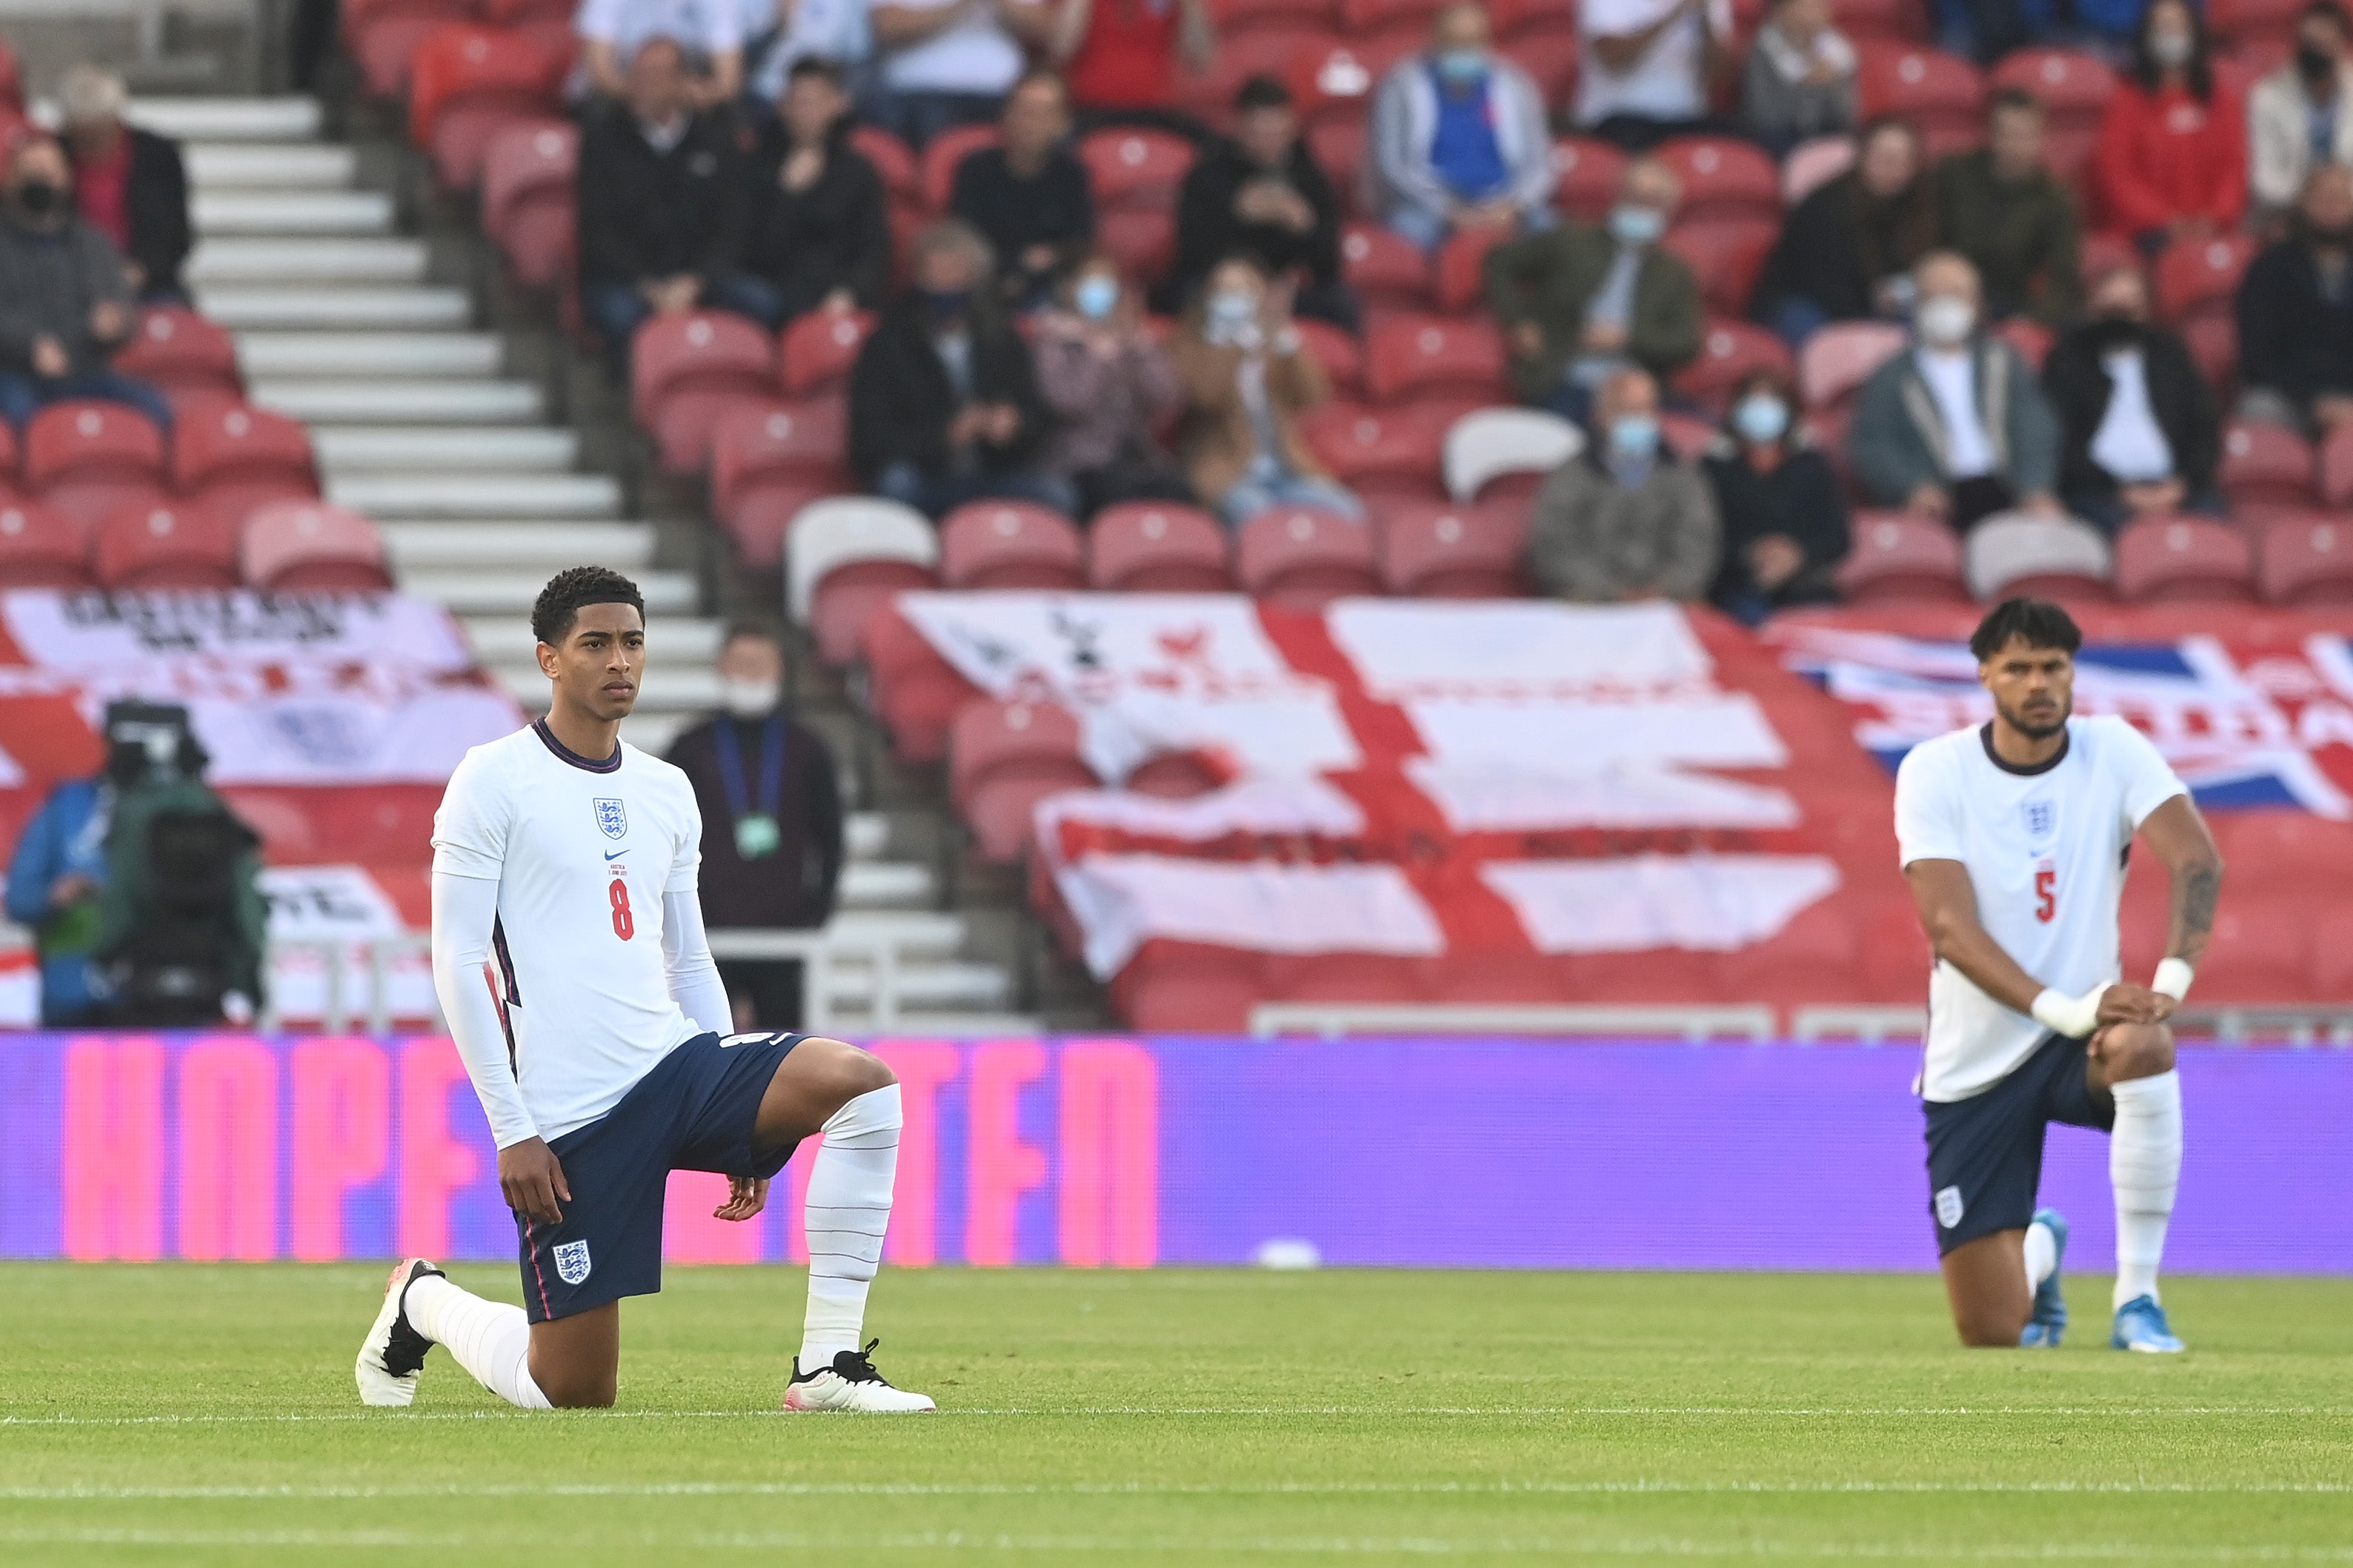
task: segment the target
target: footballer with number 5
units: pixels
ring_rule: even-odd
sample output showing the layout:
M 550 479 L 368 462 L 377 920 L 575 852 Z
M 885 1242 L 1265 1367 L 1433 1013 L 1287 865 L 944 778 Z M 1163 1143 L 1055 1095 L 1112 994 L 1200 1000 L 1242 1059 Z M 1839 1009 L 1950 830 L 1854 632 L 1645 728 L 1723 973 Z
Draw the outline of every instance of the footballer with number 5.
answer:
M 1916 745 L 1899 767 L 1894 809 L 1901 859 L 1935 952 L 1923 1075 L 1931 1199 L 1948 1298 L 1961 1339 L 1969 1345 L 2057 1346 L 2068 1318 L 2058 1275 L 2068 1227 L 2057 1212 L 2035 1207 L 2046 1128 L 2052 1121 L 2108 1131 L 2118 1264 L 2111 1344 L 2129 1352 L 2179 1352 L 2158 1296 L 2157 1278 L 2182 1156 L 2181 1096 L 2168 1018 L 2185 996 L 2212 925 L 2222 874 L 2221 857 L 2187 790 L 2150 742 L 2119 717 L 2071 717 L 2077 627 L 2057 605 L 2011 598 L 1987 615 L 1969 644 L 1995 707 L 1992 721 Z M 2168 952 L 2147 986 L 2120 981 L 2118 910 L 2130 847 L 2137 833 L 2172 879 Z
M 398 1264 L 356 1361 L 358 1391 L 368 1405 L 410 1405 L 428 1348 L 440 1343 L 481 1385 L 523 1409 L 610 1405 L 617 1395 L 620 1298 L 659 1290 L 664 1196 L 671 1170 L 719 1172 L 731 1180 L 718 1219 L 751 1220 L 799 1140 L 823 1133 L 808 1180 L 806 1219 L 811 1265 L 804 1334 L 783 1404 L 797 1411 L 929 1412 L 934 1402 L 883 1381 L 858 1341 L 892 1206 L 902 1120 L 901 1088 L 882 1061 L 841 1041 L 782 1035 L 725 1036 L 732 1010 L 708 948 L 696 890 L 702 824 L 685 774 L 618 738 L 636 700 L 647 655 L 643 598 L 629 580 L 602 568 L 574 567 L 550 581 L 532 612 L 537 658 L 554 689 L 547 717 L 501 740 L 470 750 L 450 780 L 434 826 L 431 948 L 436 991 L 495 1139 L 501 1191 L 516 1217 L 524 1309 L 475 1297 L 421 1258 Z

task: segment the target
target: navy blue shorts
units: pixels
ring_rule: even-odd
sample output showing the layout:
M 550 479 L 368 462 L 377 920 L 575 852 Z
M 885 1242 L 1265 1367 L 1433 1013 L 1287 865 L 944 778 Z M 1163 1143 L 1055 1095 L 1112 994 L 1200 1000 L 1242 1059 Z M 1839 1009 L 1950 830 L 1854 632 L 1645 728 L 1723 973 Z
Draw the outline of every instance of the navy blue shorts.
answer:
M 803 1037 L 786 1034 L 730 1036 L 702 1034 L 681 1045 L 650 1069 L 607 1115 L 551 1142 L 572 1196 L 554 1227 L 517 1215 L 523 1291 L 530 1321 L 566 1318 L 627 1296 L 656 1293 L 660 1288 L 663 1214 L 668 1174 L 677 1169 L 771 1178 L 787 1163 L 792 1144 L 761 1158 L 754 1146 L 759 1105 L 780 1063 Z
M 1952 1102 L 1925 1102 L 1932 1217 L 1936 1227 L 1940 1256 L 1983 1236 L 2028 1226 L 2035 1211 L 2047 1125 L 2052 1122 L 2110 1131 L 2116 1115 L 2112 1098 L 2092 1090 L 2087 1080 L 2087 1042 L 2050 1034 L 2014 1071 L 1978 1095 Z

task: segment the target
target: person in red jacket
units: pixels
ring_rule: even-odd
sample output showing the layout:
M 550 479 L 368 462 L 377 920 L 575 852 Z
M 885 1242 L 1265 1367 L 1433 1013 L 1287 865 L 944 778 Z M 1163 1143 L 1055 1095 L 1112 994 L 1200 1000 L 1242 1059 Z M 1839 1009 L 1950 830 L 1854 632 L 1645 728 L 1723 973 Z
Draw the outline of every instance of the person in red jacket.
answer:
M 2142 17 L 2130 70 L 2109 102 L 2094 157 L 2094 178 L 2109 226 L 2128 231 L 2151 256 L 2175 238 L 2228 229 L 2241 221 L 2248 198 L 2244 110 L 2237 98 L 2216 80 L 2211 67 L 2209 36 L 2200 13 L 2185 0 L 2153 0 Z

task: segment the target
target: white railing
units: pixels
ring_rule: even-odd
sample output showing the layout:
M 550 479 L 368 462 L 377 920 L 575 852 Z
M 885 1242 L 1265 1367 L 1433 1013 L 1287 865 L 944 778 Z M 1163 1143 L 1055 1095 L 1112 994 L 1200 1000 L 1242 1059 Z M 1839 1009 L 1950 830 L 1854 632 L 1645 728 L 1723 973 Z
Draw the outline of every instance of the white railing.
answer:
M 1279 1003 L 1256 1005 L 1249 1017 L 1251 1035 L 1262 1039 L 1287 1034 L 1310 1034 L 1325 1039 L 1352 1035 L 1443 1034 L 1595 1037 L 1641 1038 L 1768 1040 L 1776 1037 L 1778 1018 L 1770 1005 L 1539 1005 L 1304 1003 Z

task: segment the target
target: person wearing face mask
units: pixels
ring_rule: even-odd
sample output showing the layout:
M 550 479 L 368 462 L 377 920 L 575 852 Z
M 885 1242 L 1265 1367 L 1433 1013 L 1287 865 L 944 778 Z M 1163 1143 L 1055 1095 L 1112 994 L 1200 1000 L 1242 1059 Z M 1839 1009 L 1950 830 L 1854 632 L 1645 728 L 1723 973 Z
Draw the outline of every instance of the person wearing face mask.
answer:
M 2130 69 L 2109 100 L 2092 162 L 2093 182 L 2108 226 L 2126 230 L 2151 256 L 2176 239 L 2232 229 L 2243 216 L 2248 192 L 2245 121 L 2238 97 L 2214 79 L 2205 21 L 2187 0 L 2154 0 L 2142 17 Z
M 2223 506 L 2213 488 L 2220 458 L 2221 419 L 2211 394 L 2187 346 L 2176 333 L 2148 321 L 2148 289 L 2137 268 L 2119 264 L 2094 279 L 2088 289 L 2087 319 L 2055 342 L 2042 367 L 2043 386 L 2063 427 L 2060 494 L 2069 511 L 2114 533 L 2137 517 L 2189 511 L 2220 514 Z
M 1542 94 L 1526 73 L 1492 49 L 1489 20 L 1482 6 L 1469 0 L 1453 0 L 1433 17 L 1430 49 L 1401 61 L 1384 78 L 1376 94 L 1367 135 L 1374 210 L 1387 226 L 1430 252 L 1458 230 L 1509 231 L 1549 226 L 1554 175 L 1550 139 Z
M 2353 173 L 2334 163 L 2319 165 L 2307 175 L 2290 235 L 2257 255 L 2243 276 L 2236 299 L 2242 417 L 2281 424 L 2317 437 L 2353 424 Z
M 1176 437 L 1179 457 L 1194 493 L 1237 529 L 1262 510 L 1286 506 L 1314 508 L 1359 519 L 1364 514 L 1360 500 L 1326 472 L 1297 429 L 1298 416 L 1327 400 L 1328 387 L 1323 369 L 1291 322 L 1286 291 L 1247 258 L 1229 258 L 1215 268 L 1185 318 L 1173 355 L 1187 403 Z
M 887 192 L 872 164 L 851 144 L 848 99 L 839 68 L 820 59 L 804 58 L 792 66 L 778 121 L 769 122 L 739 174 L 737 267 L 714 290 L 713 302 L 759 321 L 772 331 L 813 310 L 839 312 L 875 306 L 882 295 L 892 264 Z
M 848 466 L 873 490 L 938 519 L 960 505 L 978 500 L 1029 500 L 1069 514 L 1077 499 L 1070 483 L 1037 466 L 1054 421 L 1039 393 L 1030 350 L 995 301 L 990 247 L 969 226 L 949 218 L 918 232 L 912 244 L 910 292 L 885 310 L 853 365 L 849 394 Z
M 1693 360 L 1700 349 L 1704 312 L 1696 279 L 1684 261 L 1659 245 L 1682 194 L 1676 177 L 1665 163 L 1645 156 L 1629 163 L 1607 225 L 1599 228 L 1573 222 L 1499 246 L 1484 260 L 1486 300 L 1505 335 L 1510 378 L 1521 400 L 1582 420 L 1595 388 L 1618 371 L 1631 364 L 1662 382 Z
M 1140 299 L 1113 258 L 1098 252 L 1084 258 L 1073 277 L 1058 293 L 1056 308 L 1042 314 L 1035 349 L 1038 378 L 1043 398 L 1061 421 L 1047 448 L 1044 468 L 1075 485 L 1082 519 L 1120 501 L 1153 500 L 1192 502 L 1192 491 L 1155 434 L 1183 404 L 1184 395 L 1170 359 L 1145 327 Z
M 170 405 L 154 386 L 112 370 L 110 361 L 136 324 L 123 256 L 102 232 L 75 215 L 69 165 L 58 142 L 40 133 L 20 132 L 6 154 L 5 183 L 0 184 L 0 416 L 19 431 L 43 405 L 68 399 L 92 398 L 128 404 L 168 431 L 172 417 Z
M 1982 280 L 1984 313 L 1998 321 L 2023 312 L 2055 329 L 2072 318 L 2077 300 L 2081 222 L 2074 196 L 2044 163 L 2044 114 L 2040 101 L 2022 89 L 2005 87 L 1989 96 L 1987 146 L 1950 155 L 1938 163 L 1932 177 L 1937 213 L 1937 245 L 1968 258 Z
M 1742 118 L 1746 132 L 1778 157 L 1805 140 L 1851 132 L 1856 126 L 1858 57 L 1852 43 L 1831 25 L 1830 0 L 1775 0 L 1752 45 L 1743 79 Z
M 702 825 L 700 889 L 704 920 L 712 930 L 815 930 L 832 915 L 844 854 L 844 817 L 835 762 L 823 740 L 791 713 L 785 700 L 787 661 L 775 629 L 747 621 L 728 627 L 716 660 L 722 710 L 678 734 L 665 756 L 691 784 Z M 802 965 L 796 960 L 721 960 L 717 968 L 733 1011 L 733 1026 L 736 1032 L 797 1030 L 802 1020 Z
M 1793 385 L 1777 370 L 1752 373 L 1735 387 L 1720 438 L 1702 462 L 1723 525 L 1722 562 L 1709 596 L 1718 605 L 1751 626 L 1788 605 L 1836 601 L 1834 573 L 1851 545 L 1847 509 L 1838 479 L 1824 456 L 1803 440 Z
M 1793 209 L 1759 277 L 1754 294 L 1756 318 L 1797 348 L 1829 321 L 1878 318 L 1900 321 L 1909 310 L 1912 265 L 1934 247 L 1936 216 L 1928 182 L 1923 177 L 1924 148 L 1918 130 L 1906 121 L 1887 117 L 1864 128 L 1855 165 L 1811 192 Z
M 2348 58 L 2353 21 L 2339 0 L 2311 0 L 2297 16 L 2293 55 L 2253 85 L 2247 100 L 2250 186 L 2256 209 L 2268 225 L 2284 226 L 2312 167 L 2331 163 L 2353 168 L 2353 60 Z
M 1964 531 L 1987 516 L 2014 509 L 2055 517 L 2060 432 L 2049 405 L 2025 363 L 2005 342 L 1983 332 L 1978 273 L 1966 258 L 1951 251 L 1925 256 L 1915 269 L 1914 343 L 1873 373 L 1857 395 L 1848 448 L 1852 469 L 1872 504 L 1937 518 Z
M 1715 502 L 1706 479 L 1678 458 L 1661 437 L 1658 384 L 1645 371 L 1629 366 L 1613 374 L 1598 388 L 1592 412 L 1593 439 L 1545 479 L 1533 507 L 1527 549 L 1530 573 L 1543 593 L 1572 602 L 1613 603 L 1661 598 L 1695 602 L 1706 593 L 1718 569 L 1721 531 Z

